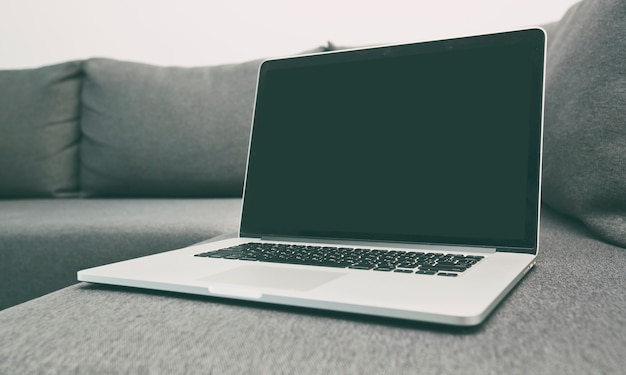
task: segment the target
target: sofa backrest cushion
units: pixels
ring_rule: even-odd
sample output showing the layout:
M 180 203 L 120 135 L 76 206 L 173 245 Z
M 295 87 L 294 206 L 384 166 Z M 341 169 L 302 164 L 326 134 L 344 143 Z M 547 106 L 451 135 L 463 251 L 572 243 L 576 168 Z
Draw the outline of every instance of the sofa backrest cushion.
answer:
M 240 196 L 242 192 L 256 83 L 260 61 L 209 67 L 161 67 L 137 63 L 95 58 L 84 62 L 85 80 L 82 93 L 82 128 L 80 178 L 83 195 L 89 197 L 121 196 L 186 197 Z
M 64 197 L 76 195 L 78 189 L 79 97 L 82 81 L 81 62 L 68 62 L 36 69 L 12 70 L 0 71 L 0 198 L 41 197 Z
M 543 198 L 546 203 L 560 211 L 577 217 L 596 233 L 606 240 L 626 247 L 626 0 L 608 0 L 604 1 L 586 0 L 573 6 L 550 33 L 547 60 L 545 112 L 543 182 Z

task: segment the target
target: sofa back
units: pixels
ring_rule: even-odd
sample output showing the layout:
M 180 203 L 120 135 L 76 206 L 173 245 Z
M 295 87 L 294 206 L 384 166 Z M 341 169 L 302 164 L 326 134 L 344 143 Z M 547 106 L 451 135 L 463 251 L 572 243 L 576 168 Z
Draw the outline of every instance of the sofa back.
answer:
M 163 67 L 104 59 L 92 59 L 84 62 L 84 80 L 81 97 L 81 131 L 79 180 L 82 194 L 86 196 L 179 196 L 190 197 L 241 196 L 245 169 L 257 74 L 260 60 L 233 65 L 191 68 Z
M 190 68 L 166 67 L 97 58 L 78 62 L 69 62 L 37 69 L 0 71 L 0 198 L 47 197 L 198 197 L 241 196 L 244 176 L 256 80 L 260 60 L 222 66 Z
M 626 0 L 585 0 L 572 6 L 557 25 L 549 29 L 548 42 L 544 128 L 543 201 L 561 212 L 576 217 L 595 233 L 607 241 L 626 247 Z
M 0 198 L 45 197 L 62 197 L 75 195 L 79 189 L 78 162 L 80 135 L 79 125 L 80 109 L 80 92 L 83 79 L 81 62 L 69 62 L 52 66 L 29 70 L 0 71 Z

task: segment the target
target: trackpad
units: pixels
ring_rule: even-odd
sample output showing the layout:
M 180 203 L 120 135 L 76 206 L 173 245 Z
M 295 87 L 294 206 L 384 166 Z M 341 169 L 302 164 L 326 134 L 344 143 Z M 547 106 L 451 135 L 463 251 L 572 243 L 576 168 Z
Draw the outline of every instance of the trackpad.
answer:
M 202 281 L 246 286 L 260 288 L 265 288 L 284 289 L 302 291 L 306 291 L 346 275 L 346 273 L 321 271 L 315 271 L 304 269 L 295 269 L 261 266 L 242 266 L 231 270 L 212 275 L 208 277 L 200 279 Z

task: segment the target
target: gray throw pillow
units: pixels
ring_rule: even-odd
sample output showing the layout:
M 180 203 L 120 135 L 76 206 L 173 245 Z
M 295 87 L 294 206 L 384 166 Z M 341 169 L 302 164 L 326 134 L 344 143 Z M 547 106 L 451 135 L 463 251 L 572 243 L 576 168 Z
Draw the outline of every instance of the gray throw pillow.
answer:
M 166 196 L 189 197 L 240 196 L 242 191 L 256 82 L 260 61 L 210 67 L 161 67 L 144 64 L 97 58 L 84 62 L 85 79 L 82 95 L 82 128 L 80 182 L 84 196 Z
M 550 39 L 547 58 L 544 143 L 543 194 L 544 202 L 562 212 L 575 216 L 583 222 L 594 232 L 606 240 L 626 247 L 626 0 L 591 1 L 587 0 L 573 6 L 549 35 Z
M 76 195 L 78 187 L 79 95 L 82 81 L 81 62 L 70 62 L 34 69 L 0 71 L 0 198 L 39 197 L 64 197 Z

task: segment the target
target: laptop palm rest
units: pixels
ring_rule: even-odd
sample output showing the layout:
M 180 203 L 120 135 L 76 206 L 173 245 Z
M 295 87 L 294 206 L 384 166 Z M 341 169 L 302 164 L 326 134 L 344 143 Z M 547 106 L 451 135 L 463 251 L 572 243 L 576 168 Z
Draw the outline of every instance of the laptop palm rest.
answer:
M 256 266 L 243 266 L 230 270 L 199 279 L 209 284 L 209 291 L 214 294 L 229 295 L 240 297 L 254 298 L 255 291 L 263 288 L 282 289 L 301 291 L 306 291 L 322 285 L 345 275 L 347 273 L 283 268 L 268 266 Z M 228 284 L 227 288 L 224 284 Z

